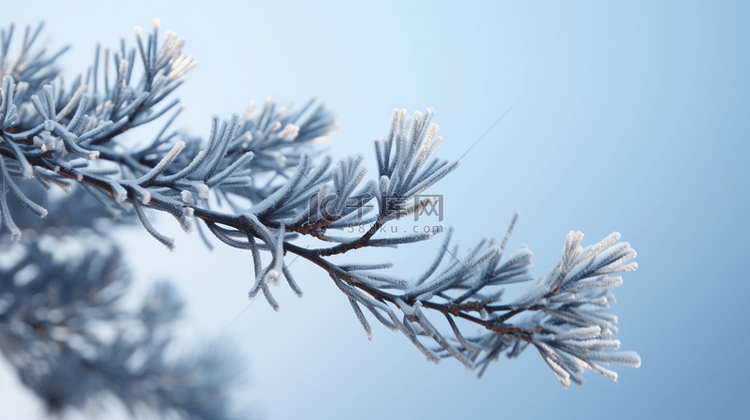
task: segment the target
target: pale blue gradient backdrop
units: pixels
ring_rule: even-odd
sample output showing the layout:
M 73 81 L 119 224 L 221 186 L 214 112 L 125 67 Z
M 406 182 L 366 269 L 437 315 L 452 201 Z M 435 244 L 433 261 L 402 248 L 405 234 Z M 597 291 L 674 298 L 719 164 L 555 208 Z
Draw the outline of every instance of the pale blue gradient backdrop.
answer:
M 514 211 L 522 214 L 509 246 L 525 243 L 535 252 L 535 274 L 542 275 L 556 263 L 567 231 L 581 230 L 590 244 L 617 230 L 638 252 L 639 270 L 625 275 L 612 312 L 618 315 L 622 347 L 640 352 L 642 368 L 620 368 L 617 384 L 588 372 L 585 386 L 563 390 L 537 353 L 528 350 L 518 361 L 499 360 L 480 381 L 452 359 L 434 367 L 404 337 L 376 326 L 374 343 L 368 342 L 344 297 L 322 271 L 301 260 L 291 266 L 305 294 L 302 300 L 279 288 L 280 314 L 259 300 L 226 329 L 247 304 L 246 294 L 252 280 L 250 255 L 220 245 L 210 254 L 196 235 L 184 236 L 172 219 L 163 218 L 162 229 L 179 240 L 172 254 L 140 230 L 121 233 L 137 274 L 136 293 L 156 278 L 171 277 L 188 300 L 188 316 L 180 328 L 185 344 L 226 330 L 248 362 L 250 380 L 238 398 L 255 413 L 272 419 L 493 418 L 745 418 L 742 401 L 749 393 L 747 302 L 750 291 L 747 267 L 750 164 L 750 9 L 745 2 L 628 2 L 624 4 L 597 2 L 376 2 L 369 5 L 323 2 L 266 2 L 231 5 L 216 1 L 152 6 L 143 1 L 63 3 L 5 6 L 2 14 L 23 24 L 45 19 L 53 47 L 69 43 L 75 47 L 63 60 L 69 80 L 91 62 L 95 41 L 115 48 L 122 33 L 132 46 L 134 25 L 149 27 L 152 16 L 162 18 L 161 30 L 171 30 L 188 39 L 185 50 L 199 62 L 178 94 L 188 106 L 176 126 L 206 136 L 212 113 L 226 117 L 271 94 L 279 102 L 301 104 L 315 93 L 335 112 L 342 128 L 327 144 L 336 157 L 362 151 L 373 169 L 371 138 L 384 135 L 393 107 L 420 110 L 434 106 L 444 142 L 439 155 L 458 159 L 517 99 L 524 97 L 463 159 L 462 167 L 430 191 L 445 194 L 445 223 L 457 227 L 456 239 L 466 248 L 484 236 L 501 237 Z M 436 241 L 377 256 L 396 260 L 398 272 L 415 274 L 426 266 L 439 245 Z M 14 419 L 40 410 L 21 406 L 27 400 L 6 372 L 0 385 L 0 401 Z

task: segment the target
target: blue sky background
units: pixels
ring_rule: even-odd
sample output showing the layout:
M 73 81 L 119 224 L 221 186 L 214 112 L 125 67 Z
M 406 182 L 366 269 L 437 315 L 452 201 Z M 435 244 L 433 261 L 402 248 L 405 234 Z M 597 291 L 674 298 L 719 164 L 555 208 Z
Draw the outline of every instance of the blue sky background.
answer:
M 74 45 L 61 63 L 70 77 L 90 64 L 96 41 L 115 48 L 122 33 L 133 43 L 133 26 L 150 27 L 151 17 L 161 17 L 162 30 L 172 30 L 187 39 L 185 50 L 199 62 L 178 94 L 187 106 L 176 127 L 206 137 L 213 113 L 226 117 L 269 95 L 283 104 L 301 104 L 315 94 L 334 111 L 342 128 L 327 144 L 336 157 L 364 151 L 369 168 L 374 168 L 371 138 L 385 135 L 393 107 L 414 111 L 434 107 L 444 142 L 438 154 L 454 160 L 465 154 L 462 166 L 430 191 L 445 196 L 445 224 L 457 226 L 455 239 L 466 248 L 485 236 L 501 238 L 514 211 L 522 213 L 509 245 L 527 244 L 535 253 L 535 274 L 542 275 L 555 265 L 568 231 L 581 230 L 588 245 L 617 230 L 638 251 L 639 270 L 625 275 L 612 310 L 618 316 L 622 349 L 636 350 L 643 360 L 640 369 L 617 367 L 620 378 L 616 383 L 588 372 L 586 385 L 563 390 L 539 355 L 530 350 L 517 360 L 500 360 L 479 380 L 453 359 L 433 366 L 402 336 L 376 325 L 374 342 L 368 342 L 346 300 L 322 271 L 301 260 L 291 266 L 306 296 L 299 300 L 282 287 L 275 292 L 283 308 L 278 314 L 259 300 L 232 323 L 246 305 L 252 274 L 249 253 L 220 247 L 209 253 L 196 235 L 185 236 L 173 220 L 165 218 L 159 228 L 179 240 L 172 254 L 140 230 L 120 231 L 137 277 L 135 293 L 142 293 L 155 278 L 172 278 L 188 302 L 187 315 L 179 329 L 182 343 L 197 344 L 206 337 L 228 336 L 246 362 L 249 382 L 236 398 L 252 413 L 272 419 L 319 418 L 323 419 L 554 417 L 559 418 L 739 418 L 747 416 L 741 402 L 750 390 L 747 266 L 750 192 L 750 8 L 746 2 L 414 2 L 380 1 L 366 5 L 349 2 L 162 2 L 157 7 L 144 1 L 80 3 L 67 1 L 3 8 L 5 18 L 17 17 L 21 25 L 44 19 L 51 46 Z M 369 257 L 396 261 L 396 272 L 415 275 L 427 266 L 439 245 L 437 240 Z M 14 419 L 42 413 L 5 367 L 0 378 L 0 404 Z M 520 98 L 516 105 L 475 147 L 471 146 Z M 350 258 L 367 262 L 369 254 Z

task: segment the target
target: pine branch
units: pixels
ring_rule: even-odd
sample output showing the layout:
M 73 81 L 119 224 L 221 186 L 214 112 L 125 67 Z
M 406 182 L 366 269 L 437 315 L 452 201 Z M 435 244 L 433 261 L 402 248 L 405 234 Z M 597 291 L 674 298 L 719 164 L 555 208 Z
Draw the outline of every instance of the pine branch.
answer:
M 401 331 L 430 361 L 452 356 L 482 375 L 488 364 L 503 353 L 512 358 L 532 344 L 564 386 L 584 382 L 580 375 L 586 368 L 616 380 L 616 375 L 596 363 L 641 364 L 635 353 L 615 353 L 616 318 L 605 311 L 611 301 L 610 289 L 623 281 L 608 274 L 635 269 L 635 252 L 615 234 L 586 249 L 579 247 L 583 234 L 570 232 L 560 262 L 548 275 L 538 279 L 529 273 L 533 254 L 522 247 L 503 260 L 505 247 L 517 216 L 500 242 L 486 237 L 462 256 L 451 250 L 449 233 L 436 258 L 416 280 L 381 273 L 386 263 L 336 264 L 329 258 L 364 248 L 404 246 L 431 239 L 433 233 L 388 237 L 379 234 L 389 222 L 422 211 L 433 202 L 419 196 L 461 164 L 432 156 L 442 141 L 431 110 L 408 117 L 405 110 L 394 109 L 386 137 L 373 141 L 378 175 L 368 181 L 362 154 L 343 158 L 334 165 L 331 156 L 321 158 L 312 143 L 328 137 L 336 126 L 326 109 L 311 102 L 298 111 L 279 108 L 269 99 L 259 114 L 252 116 L 253 102 L 244 115 L 222 120 L 214 115 L 206 142 L 167 130 L 182 108 L 176 109 L 151 144 L 138 148 L 125 142 L 121 134 L 166 115 L 180 102 L 176 99 L 164 105 L 195 62 L 182 53 L 183 39 L 168 31 L 159 45 L 157 23 L 144 44 L 142 29 L 136 28 L 137 48 L 115 50 L 115 84 L 106 84 L 108 50 L 104 49 L 104 84 L 100 90 L 98 80 L 99 46 L 92 72 L 65 91 L 62 81 L 53 85 L 54 70 L 45 78 L 11 65 L 3 69 L 3 101 L 0 105 L 2 183 L 0 214 L 14 237 L 21 237 L 7 204 L 8 191 L 36 215 L 43 216 L 50 212 L 31 199 L 18 184 L 18 178 L 35 178 L 43 187 L 81 185 L 111 206 L 134 211 L 147 232 L 171 249 L 174 242 L 157 231 L 147 216 L 153 210 L 172 214 L 187 231 L 196 217 L 217 239 L 230 246 L 248 251 L 254 267 L 250 299 L 262 293 L 274 310 L 280 307 L 268 288 L 284 276 L 295 293 L 302 294 L 284 260 L 288 251 L 325 270 L 347 299 L 369 338 L 374 334 L 362 307 L 388 328 Z M 534 282 L 527 292 L 508 304 L 499 304 L 506 286 L 524 282 Z M 366 219 L 373 223 L 361 236 L 349 237 L 329 234 Z M 26 41 L 18 58 L 25 67 L 40 70 L 51 65 L 52 59 L 28 58 Z M 293 243 L 300 235 L 322 241 L 319 247 L 303 248 Z M 466 323 L 482 326 L 485 332 L 469 337 L 460 330 Z M 442 331 L 429 319 L 432 313 L 446 319 L 450 328 Z M 139 56 L 141 81 L 130 83 Z M 261 251 L 270 252 L 270 262 L 263 264 Z M 433 341 L 439 347 L 430 350 L 423 340 Z
M 163 351 L 172 339 L 170 323 L 179 318 L 183 303 L 169 283 L 157 283 L 138 311 L 123 310 L 117 304 L 129 289 L 130 277 L 122 262 L 119 248 L 99 233 L 77 228 L 74 234 L 46 236 L 47 241 L 74 248 L 87 244 L 82 251 L 66 257 L 49 252 L 39 246 L 39 241 L 31 243 L 0 244 L 4 264 L 0 271 L 0 350 L 18 372 L 22 382 L 39 396 L 50 413 L 57 414 L 70 407 L 86 408 L 105 394 L 117 396 L 132 415 L 145 409 L 157 413 L 172 412 L 183 418 L 232 419 L 227 401 L 227 392 L 238 380 L 235 357 L 216 343 L 183 356 L 178 360 L 168 360 Z

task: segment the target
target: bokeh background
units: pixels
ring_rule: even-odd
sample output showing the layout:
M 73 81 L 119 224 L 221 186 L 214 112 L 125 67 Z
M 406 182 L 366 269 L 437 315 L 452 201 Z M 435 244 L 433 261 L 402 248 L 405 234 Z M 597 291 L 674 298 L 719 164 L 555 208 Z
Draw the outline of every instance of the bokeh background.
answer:
M 184 235 L 173 220 L 163 218 L 158 228 L 179 240 L 172 254 L 140 229 L 117 230 L 136 275 L 134 294 L 143 293 L 155 279 L 172 278 L 187 301 L 187 316 L 177 329 L 184 348 L 221 335 L 235 343 L 249 379 L 235 397 L 247 414 L 271 419 L 494 418 L 747 418 L 744 400 L 750 390 L 748 303 L 750 283 L 747 272 L 750 190 L 750 7 L 747 2 L 632 1 L 622 2 L 379 1 L 375 2 L 152 2 L 136 0 L 125 2 L 18 2 L 2 6 L 5 21 L 15 17 L 23 25 L 44 20 L 51 47 L 74 45 L 61 61 L 69 80 L 91 62 L 96 42 L 115 48 L 122 33 L 133 43 L 133 26 L 150 27 L 153 16 L 161 18 L 161 30 L 172 30 L 187 39 L 185 51 L 199 62 L 178 94 L 187 106 L 176 127 L 206 137 L 213 113 L 225 118 L 270 95 L 283 104 L 301 104 L 314 94 L 335 112 L 341 128 L 326 145 L 336 157 L 363 151 L 369 168 L 374 168 L 371 139 L 385 134 L 394 106 L 412 111 L 433 107 L 445 141 L 438 154 L 454 160 L 462 156 L 463 166 L 430 190 L 445 197 L 445 225 L 455 225 L 457 242 L 469 247 L 484 236 L 501 238 L 514 211 L 522 212 L 509 247 L 526 243 L 535 253 L 535 274 L 542 275 L 557 262 L 567 231 L 581 230 L 590 244 L 617 230 L 638 252 L 639 270 L 625 275 L 612 312 L 618 315 L 622 348 L 639 351 L 643 365 L 638 369 L 619 367 L 617 383 L 588 372 L 586 385 L 564 390 L 536 352 L 530 350 L 514 361 L 501 359 L 479 380 L 453 359 L 433 366 L 405 338 L 378 325 L 370 344 L 345 299 L 322 270 L 298 260 L 291 267 L 306 295 L 300 300 L 282 287 L 275 291 L 283 308 L 276 314 L 260 299 L 244 312 L 252 279 L 250 254 L 219 245 L 210 253 L 196 235 Z M 41 417 L 43 410 L 3 363 L 0 373 L 0 410 L 4 419 Z M 440 243 L 434 241 L 375 256 L 396 261 L 394 272 L 415 275 L 429 264 Z M 350 259 L 368 262 L 367 253 Z

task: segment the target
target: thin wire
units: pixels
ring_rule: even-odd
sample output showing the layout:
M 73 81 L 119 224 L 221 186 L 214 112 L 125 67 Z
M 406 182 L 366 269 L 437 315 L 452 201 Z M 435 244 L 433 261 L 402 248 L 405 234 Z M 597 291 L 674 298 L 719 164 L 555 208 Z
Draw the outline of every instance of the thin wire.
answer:
M 474 148 L 478 142 L 484 138 L 494 127 L 494 126 L 498 124 L 502 118 L 510 112 L 513 108 L 528 92 L 528 90 L 502 114 L 474 143 L 458 160 L 461 160 L 470 150 Z

